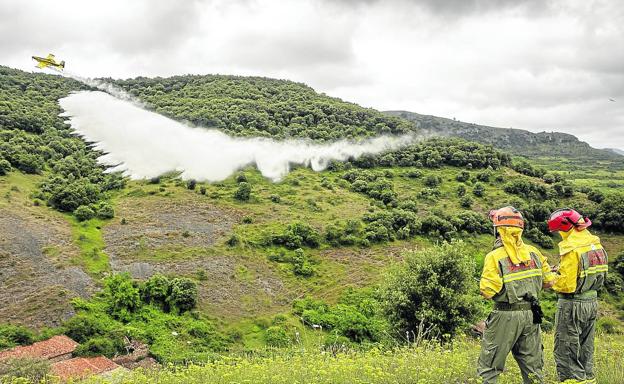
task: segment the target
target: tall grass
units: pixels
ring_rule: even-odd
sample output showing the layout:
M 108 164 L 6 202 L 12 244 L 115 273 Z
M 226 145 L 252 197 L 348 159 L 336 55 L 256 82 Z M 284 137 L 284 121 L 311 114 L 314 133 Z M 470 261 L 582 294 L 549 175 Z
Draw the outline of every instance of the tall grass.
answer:
M 449 346 L 426 345 L 406 347 L 386 351 L 375 349 L 359 352 L 347 352 L 334 354 L 326 352 L 293 350 L 267 350 L 244 356 L 228 356 L 208 364 L 177 367 L 172 366 L 152 371 L 139 370 L 110 378 L 90 378 L 88 383 L 117 383 L 138 384 L 161 383 L 167 384 L 222 383 L 260 383 L 283 384 L 303 383 L 326 384 L 347 383 L 351 384 L 366 383 L 384 384 L 475 383 L 480 382 L 475 371 L 479 348 L 478 341 L 461 337 Z M 602 384 L 624 384 L 624 336 L 601 335 L 596 342 L 596 368 L 598 382 Z M 546 383 L 557 383 L 554 360 L 552 355 L 553 335 L 546 335 L 544 339 Z M 499 384 L 522 383 L 517 365 L 510 356 L 506 372 L 500 377 Z

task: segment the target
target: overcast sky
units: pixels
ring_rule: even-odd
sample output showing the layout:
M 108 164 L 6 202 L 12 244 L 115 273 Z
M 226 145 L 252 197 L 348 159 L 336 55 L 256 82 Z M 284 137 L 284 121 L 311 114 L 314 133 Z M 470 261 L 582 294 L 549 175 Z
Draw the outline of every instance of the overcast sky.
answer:
M 624 147 L 624 2 L 583 0 L 438 0 L 418 1 L 396 0 L 303 0 L 291 1 L 239 0 L 171 1 L 139 0 L 125 1 L 1 0 L 0 8 L 0 64 L 33 71 L 32 54 L 45 55 L 50 51 L 67 62 L 65 69 L 84 76 L 122 77 L 213 73 L 268 76 L 304 82 L 318 91 L 366 106 L 383 110 L 400 109 L 496 126 L 572 133 L 598 147 Z

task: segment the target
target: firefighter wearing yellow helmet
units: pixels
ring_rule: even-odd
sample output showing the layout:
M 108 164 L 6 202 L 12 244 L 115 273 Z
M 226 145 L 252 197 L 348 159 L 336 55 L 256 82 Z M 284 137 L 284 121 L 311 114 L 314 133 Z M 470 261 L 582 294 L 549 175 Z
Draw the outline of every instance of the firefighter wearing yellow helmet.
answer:
M 555 277 L 546 259 L 535 247 L 525 244 L 522 239 L 524 220 L 521 213 L 512 206 L 490 211 L 490 218 L 494 225 L 496 236 L 495 248 L 486 255 L 480 283 L 480 291 L 485 298 L 493 300 L 494 308 L 488 317 L 482 340 L 481 351 L 478 362 L 478 373 L 484 384 L 496 383 L 498 376 L 503 372 L 507 356 L 511 352 L 519 365 L 524 383 L 543 383 L 543 356 L 540 325 L 541 321 L 541 312 L 537 298 L 542 289 L 553 285 Z

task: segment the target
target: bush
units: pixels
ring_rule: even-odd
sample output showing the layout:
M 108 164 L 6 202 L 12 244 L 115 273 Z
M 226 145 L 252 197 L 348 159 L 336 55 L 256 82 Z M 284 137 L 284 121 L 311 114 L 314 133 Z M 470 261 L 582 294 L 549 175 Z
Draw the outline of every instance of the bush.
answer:
M 281 199 L 281 197 L 280 196 L 276 194 L 273 194 L 269 196 L 270 201 L 274 203 L 280 203 Z
M 112 357 L 116 354 L 123 348 L 123 344 L 115 343 L 116 342 L 108 336 L 106 337 L 97 337 L 90 339 L 86 342 L 78 346 L 74 352 L 75 356 L 98 356 L 103 355 L 108 357 Z
M 525 232 L 525 236 L 529 239 L 542 247 L 546 249 L 553 249 L 555 245 L 551 237 L 542 233 L 538 228 L 534 227 Z
M 170 309 L 177 309 L 178 314 L 192 309 L 196 306 L 198 293 L 197 286 L 195 282 L 187 278 L 175 278 L 171 280 L 170 294 L 167 299 Z
M 129 321 L 132 313 L 141 306 L 141 302 L 139 290 L 133 283 L 129 274 L 123 273 L 110 276 L 104 279 L 104 293 L 107 299 L 109 314 L 119 321 Z
M 80 221 L 84 221 L 89 220 L 95 217 L 95 213 L 90 207 L 86 206 L 82 206 L 78 207 L 74 212 L 75 217 Z
M 197 183 L 195 179 L 191 179 L 187 181 L 186 185 L 188 190 L 193 190 L 197 187 L 196 186 Z
M 245 174 L 241 172 L 237 174 L 235 179 L 237 183 L 245 182 L 249 181 L 248 180 Z
M 485 193 L 485 189 L 482 183 L 476 183 L 474 186 L 473 190 L 473 194 L 478 197 L 483 197 Z
M 463 197 L 466 193 L 467 191 L 465 186 L 463 185 L 459 185 L 457 189 L 457 193 L 458 197 Z
M 202 195 L 206 195 L 206 193 L 207 191 L 205 186 L 203 185 L 201 186 L 200 187 L 200 194 Z
M 141 292 L 142 300 L 147 303 L 155 304 L 164 309 L 167 310 L 168 302 L 168 298 L 170 294 L 171 284 L 170 280 L 166 276 L 157 273 L 144 282 L 141 288 Z
M 596 220 L 600 227 L 605 230 L 620 233 L 624 233 L 624 194 L 614 194 L 605 198 L 599 205 Z
M 470 172 L 466 171 L 467 170 L 463 170 L 459 172 L 456 177 L 456 180 L 460 182 L 465 182 L 469 180 L 470 178 Z
M 272 243 L 276 245 L 282 245 L 289 249 L 296 249 L 305 246 L 315 248 L 320 245 L 320 236 L 317 230 L 307 224 L 299 222 L 295 222 L 288 225 L 284 232 L 273 236 Z
M 240 182 L 237 189 L 234 194 L 234 198 L 240 201 L 248 201 L 250 198 L 252 189 L 250 184 L 246 182 Z
M 275 347 L 284 347 L 290 345 L 292 341 L 286 330 L 280 326 L 272 326 L 267 328 L 264 335 L 265 342 L 270 346 Z
M 103 336 L 108 333 L 112 325 L 113 325 L 107 315 L 103 317 L 96 314 L 84 313 L 78 313 L 63 324 L 64 329 L 64 334 L 79 343 L 83 343 L 93 337 Z
M 424 182 L 425 185 L 433 188 L 438 186 L 442 183 L 442 179 L 438 176 L 434 175 L 429 175 L 425 177 Z
M 422 177 L 422 172 L 418 170 L 410 170 L 405 173 L 405 176 L 409 178 L 416 179 Z
M 6 175 L 7 174 L 12 170 L 11 163 L 10 164 L 7 160 L 3 159 L 0 158 L 0 176 Z
M 379 297 L 383 309 L 394 328 L 402 333 L 417 330 L 423 326 L 432 332 L 424 336 L 449 339 L 466 327 L 474 323 L 482 313 L 481 301 L 478 295 L 475 279 L 475 265 L 474 258 L 463 242 L 444 243 L 424 250 L 404 253 L 405 263 L 392 269 L 380 288 Z
M 624 329 L 621 322 L 617 319 L 612 317 L 601 317 L 597 320 L 596 324 L 598 331 L 608 334 L 620 334 L 624 332 Z
M 48 360 L 28 357 L 22 357 L 18 358 L 12 358 L 0 361 L 0 382 L 5 383 L 43 383 L 50 370 L 50 363 Z M 19 381 L 14 379 L 26 379 L 26 381 Z
M 460 200 L 460 205 L 464 208 L 468 208 L 468 209 L 472 206 L 473 202 L 473 199 L 469 196 L 463 196 Z
M 295 274 L 304 277 L 308 277 L 313 275 L 315 271 L 313 267 L 308 260 L 308 259 L 303 250 L 300 248 L 294 251 L 294 256 L 292 257 L 293 271 Z
M 7 325 L 0 325 L 0 349 L 9 348 L 20 345 L 24 345 L 31 344 L 35 339 L 35 334 L 29 329 L 25 327 L 17 325 L 5 324 Z
M 107 219 L 111 219 L 114 217 L 115 213 L 113 207 L 108 203 L 104 202 L 100 202 L 97 207 L 96 214 L 98 218 L 106 220 Z
M 598 203 L 600 203 L 604 200 L 605 196 L 604 195 L 601 191 L 597 190 L 591 190 L 587 192 L 587 196 L 588 200 Z

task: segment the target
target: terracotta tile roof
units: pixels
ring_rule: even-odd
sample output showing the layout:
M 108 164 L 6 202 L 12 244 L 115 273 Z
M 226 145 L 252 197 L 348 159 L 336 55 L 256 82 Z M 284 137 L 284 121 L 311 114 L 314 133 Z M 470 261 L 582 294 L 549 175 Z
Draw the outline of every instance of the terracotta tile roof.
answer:
M 72 353 L 79 344 L 65 335 L 61 335 L 59 336 L 55 336 L 45 341 L 37 342 L 31 345 L 12 348 L 12 349 L 0 352 L 0 360 L 11 358 L 27 357 L 47 359 L 53 359 L 56 357 Z
M 58 362 L 51 365 L 51 373 L 55 376 L 57 376 L 64 380 L 71 378 L 81 378 L 110 371 L 121 367 L 102 355 L 98 357 L 86 358 L 75 358 Z

